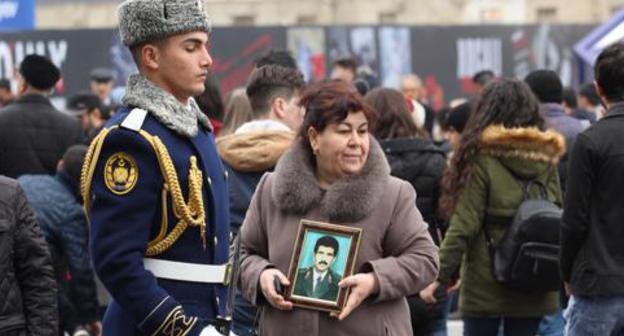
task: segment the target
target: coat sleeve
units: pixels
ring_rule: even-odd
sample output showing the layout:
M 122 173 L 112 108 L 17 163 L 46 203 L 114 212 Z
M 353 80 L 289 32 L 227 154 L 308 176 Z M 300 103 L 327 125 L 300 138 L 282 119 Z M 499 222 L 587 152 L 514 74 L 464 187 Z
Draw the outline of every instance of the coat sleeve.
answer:
M 25 195 L 20 187 L 17 187 L 15 214 L 17 221 L 15 236 L 15 259 L 16 275 L 22 294 L 24 313 L 27 327 L 28 335 L 43 335 L 56 336 L 58 327 L 57 298 L 57 290 L 55 277 L 50 254 L 47 245 L 33 211 L 28 204 Z
M 481 231 L 483 221 L 487 204 L 488 182 L 487 174 L 481 165 L 477 162 L 471 175 L 460 195 L 455 208 L 451 216 L 449 226 L 440 249 L 440 271 L 438 279 L 442 284 L 447 284 L 460 267 L 462 260 L 470 244 Z
M 136 132 L 115 128 L 105 139 L 94 171 L 92 185 L 92 205 L 89 216 L 91 228 L 90 247 L 94 266 L 99 277 L 114 299 L 137 325 L 142 334 L 153 335 L 165 335 L 165 329 L 175 326 L 186 332 L 190 336 L 197 336 L 205 322 L 195 317 L 186 317 L 181 305 L 160 286 L 153 274 L 144 268 L 143 259 L 147 248 L 152 226 L 160 223 L 160 214 L 159 207 L 163 181 L 156 155 L 151 145 Z M 105 180 L 105 165 L 109 158 L 119 152 L 134 159 L 138 171 L 136 185 L 123 195 L 114 194 L 107 186 Z
M 66 223 L 64 223 L 60 230 L 62 247 L 67 257 L 67 263 L 72 278 L 70 295 L 72 296 L 72 302 L 76 305 L 76 309 L 79 314 L 78 319 L 78 323 L 85 324 L 98 320 L 98 303 L 94 278 L 94 273 L 88 253 L 88 236 L 86 218 L 84 212 L 80 211 L 75 211 L 69 217 Z
M 586 237 L 588 229 L 587 225 L 590 219 L 590 208 L 591 192 L 593 189 L 594 180 L 593 159 L 594 152 L 590 140 L 582 132 L 578 137 L 572 151 L 569 163 L 566 196 L 561 228 L 560 265 L 562 280 L 566 282 L 570 280 L 574 260 Z
M 439 263 L 437 253 L 438 249 L 433 242 L 429 233 L 428 228 L 416 206 L 416 194 L 412 186 L 406 182 L 401 182 L 396 204 L 391 220 L 382 244 L 384 258 L 372 261 L 367 263 L 379 281 L 379 292 L 376 300 L 380 301 L 396 299 L 402 297 L 415 294 L 434 281 L 437 275 Z
M 240 287 L 243 297 L 255 305 L 258 304 L 262 292 L 259 286 L 260 275 L 265 269 L 274 267 L 268 260 L 268 244 L 266 228 L 262 218 L 261 205 L 263 195 L 268 195 L 269 191 L 266 186 L 266 180 L 269 174 L 265 174 L 260 181 L 252 199 L 250 206 L 240 230 L 241 250 Z

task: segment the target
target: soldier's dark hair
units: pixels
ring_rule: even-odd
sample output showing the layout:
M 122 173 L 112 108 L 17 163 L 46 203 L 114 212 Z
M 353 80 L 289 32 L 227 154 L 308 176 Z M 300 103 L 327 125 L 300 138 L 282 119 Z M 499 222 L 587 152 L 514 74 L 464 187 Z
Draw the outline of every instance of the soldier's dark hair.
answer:
M 615 102 L 624 101 L 624 43 L 618 42 L 608 47 L 601 52 L 596 61 L 594 68 L 594 77 L 604 96 L 609 102 Z
M 357 73 L 357 62 L 354 58 L 348 57 L 344 57 L 346 58 L 340 58 L 334 61 L 333 66 L 333 67 L 337 67 L 336 66 L 350 70 L 356 77 Z
M 314 249 L 314 250 L 315 255 L 320 246 L 331 247 L 334 251 L 334 257 L 338 255 L 339 247 L 338 241 L 333 237 L 331 236 L 323 236 L 317 240 Z
M 289 51 L 285 50 L 273 49 L 266 54 L 256 59 L 255 64 L 255 68 L 260 68 L 266 65 L 279 65 L 288 68 L 294 69 L 298 69 L 296 61 Z
M 269 113 L 271 105 L 276 98 L 281 98 L 287 100 L 292 99 L 293 95 L 303 89 L 305 85 L 303 74 L 299 70 L 276 65 L 266 65 L 254 70 L 251 75 L 247 85 L 246 92 L 249 99 L 254 117 L 260 117 Z

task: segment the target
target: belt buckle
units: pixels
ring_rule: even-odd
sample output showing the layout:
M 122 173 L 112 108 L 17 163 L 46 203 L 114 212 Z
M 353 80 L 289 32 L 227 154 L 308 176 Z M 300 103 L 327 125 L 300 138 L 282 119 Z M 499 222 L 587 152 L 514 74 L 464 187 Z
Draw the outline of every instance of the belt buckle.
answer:
M 231 284 L 232 280 L 233 266 L 232 263 L 228 263 L 225 265 L 226 269 L 224 273 L 223 285 L 225 286 L 229 286 Z

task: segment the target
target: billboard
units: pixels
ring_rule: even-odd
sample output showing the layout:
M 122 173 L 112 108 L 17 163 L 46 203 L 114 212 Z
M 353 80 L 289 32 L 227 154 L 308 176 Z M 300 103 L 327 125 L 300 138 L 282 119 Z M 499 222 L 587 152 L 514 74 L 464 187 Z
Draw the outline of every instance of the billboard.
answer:
M 24 30 L 30 30 L 34 29 L 35 23 L 35 0 L 0 0 L 0 32 Z

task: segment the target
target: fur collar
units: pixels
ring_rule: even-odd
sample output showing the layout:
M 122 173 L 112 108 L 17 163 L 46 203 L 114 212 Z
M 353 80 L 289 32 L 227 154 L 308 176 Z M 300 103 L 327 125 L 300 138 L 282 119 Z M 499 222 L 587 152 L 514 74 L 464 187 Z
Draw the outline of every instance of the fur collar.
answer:
M 286 152 L 278 162 L 276 167 L 271 194 L 274 201 L 284 213 L 304 214 L 314 207 L 319 207 L 322 214 L 328 217 L 330 221 L 343 222 L 357 222 L 367 217 L 372 211 L 390 175 L 390 169 L 382 150 L 376 140 L 371 135 L 369 155 L 366 163 L 361 173 L 357 175 L 346 177 L 334 183 L 326 191 L 320 188 L 316 175 L 316 168 L 299 138 L 290 150 Z
M 533 127 L 527 128 L 507 128 L 502 125 L 493 125 L 486 128 L 481 135 L 481 150 L 485 153 L 497 157 L 526 159 L 524 160 L 547 162 L 547 163 L 556 164 L 565 152 L 565 141 L 562 135 L 553 130 L 541 131 L 537 128 Z
M 182 104 L 171 94 L 156 85 L 144 76 L 140 74 L 136 74 L 129 77 L 127 92 L 122 101 L 124 105 L 136 107 L 149 111 L 153 116 L 168 128 L 182 136 L 191 138 L 196 136 L 198 132 L 199 124 L 212 131 L 212 126 L 209 120 L 201 111 L 193 99 L 189 99 L 189 105 L 186 106 Z

